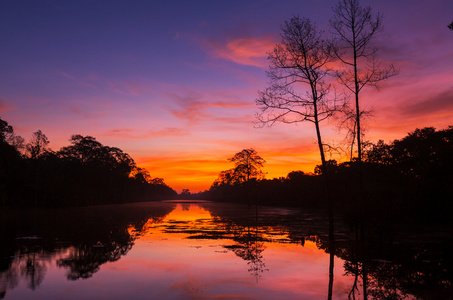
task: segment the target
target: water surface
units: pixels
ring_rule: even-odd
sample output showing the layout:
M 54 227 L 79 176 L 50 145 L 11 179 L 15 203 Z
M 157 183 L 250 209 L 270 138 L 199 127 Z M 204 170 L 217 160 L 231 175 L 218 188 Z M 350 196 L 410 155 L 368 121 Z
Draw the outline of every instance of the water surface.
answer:
M 435 275 L 434 288 L 449 289 L 451 269 L 445 270 L 444 274 L 434 274 L 440 262 L 425 260 L 420 268 L 411 264 L 409 272 L 395 257 L 414 254 L 410 250 L 389 257 L 378 251 L 374 256 L 357 252 L 358 246 L 351 231 L 337 221 L 334 238 L 330 236 L 327 218 L 321 213 L 279 208 L 258 208 L 233 204 L 181 201 L 158 202 L 22 213 L 14 213 L 5 218 L 1 228 L 2 237 L 0 273 L 0 298 L 9 299 L 328 299 L 357 299 L 377 297 L 411 299 L 426 293 L 434 295 L 422 281 L 426 277 Z M 443 269 L 451 265 L 443 263 Z M 420 276 L 419 284 L 414 276 Z M 399 247 L 392 245 L 391 250 Z

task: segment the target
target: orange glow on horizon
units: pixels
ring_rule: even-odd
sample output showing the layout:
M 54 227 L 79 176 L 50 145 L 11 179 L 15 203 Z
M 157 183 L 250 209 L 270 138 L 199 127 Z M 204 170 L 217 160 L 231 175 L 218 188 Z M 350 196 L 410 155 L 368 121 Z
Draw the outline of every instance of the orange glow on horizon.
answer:
M 235 153 L 225 154 L 223 159 L 216 156 L 206 156 L 206 159 L 197 155 L 192 156 L 186 154 L 186 159 L 178 159 L 174 157 L 166 157 L 162 158 L 154 157 L 142 157 L 136 161 L 138 165 L 150 171 L 151 176 L 163 178 L 166 184 L 179 192 L 186 188 L 193 192 L 198 192 L 208 190 L 214 181 L 217 179 L 220 172 L 235 167 L 227 159 Z M 286 177 L 289 172 L 294 171 L 302 171 L 306 173 L 313 172 L 316 165 L 320 164 L 319 152 L 316 145 L 310 145 L 301 149 L 287 149 L 283 152 L 274 151 L 257 153 L 267 161 L 261 171 L 266 172 L 265 178 L 270 179 L 282 177 Z M 304 152 L 299 154 L 299 150 Z
M 210 212 L 203 208 L 198 205 L 192 204 L 185 206 L 178 204 L 177 207 L 164 218 L 163 222 L 167 222 L 176 220 L 177 221 L 195 221 L 203 219 L 207 219 L 208 220 L 212 219 Z

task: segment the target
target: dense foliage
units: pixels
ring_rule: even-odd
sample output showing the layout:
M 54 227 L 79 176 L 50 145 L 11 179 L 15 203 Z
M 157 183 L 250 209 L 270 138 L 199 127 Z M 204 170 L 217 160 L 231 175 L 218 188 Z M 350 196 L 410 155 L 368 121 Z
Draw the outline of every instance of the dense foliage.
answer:
M 363 189 L 361 198 L 357 177 L 359 173 L 357 160 L 338 164 L 335 160 L 328 161 L 327 170 L 330 189 L 326 187 L 325 176 L 323 179 L 320 165 L 316 167 L 313 174 L 300 171 L 292 171 L 285 177 L 270 179 L 255 179 L 241 182 L 224 180 L 223 172 L 208 191 L 201 193 L 198 197 L 221 201 L 246 201 L 250 204 L 271 205 L 283 205 L 326 208 L 329 198 L 337 211 L 342 211 L 347 215 L 378 218 L 382 221 L 390 221 L 403 216 L 407 218 L 447 220 L 451 217 L 451 193 L 453 186 L 453 127 L 437 131 L 432 127 L 422 129 L 417 129 L 403 138 L 387 144 L 382 141 L 368 145 L 364 152 L 364 160 L 362 164 Z
M 73 135 L 70 140 L 71 144 L 55 152 L 49 149 L 47 137 L 40 131 L 35 132 L 30 142 L 24 145 L 23 139 L 14 135 L 13 129 L 7 122 L 0 119 L 0 207 L 52 207 L 81 206 L 97 204 L 143 201 L 174 198 L 178 194 L 169 187 L 159 178 L 152 179 L 146 170 L 139 168 L 131 157 L 120 149 L 115 147 L 104 146 L 93 137 L 89 136 Z

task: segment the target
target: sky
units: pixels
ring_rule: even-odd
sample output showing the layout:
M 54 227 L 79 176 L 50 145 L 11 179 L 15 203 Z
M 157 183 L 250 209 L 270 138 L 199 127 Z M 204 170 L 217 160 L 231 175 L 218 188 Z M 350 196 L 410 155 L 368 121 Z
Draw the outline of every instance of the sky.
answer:
M 269 81 L 265 74 L 268 69 L 267 53 L 280 41 L 280 26 L 286 20 L 296 15 L 309 18 L 322 30 L 330 31 L 328 26 L 336 0 L 307 0 L 257 1 L 253 0 L 207 1 L 139 1 L 99 0 L 95 1 L 3 0 L 0 5 L 0 117 L 14 127 L 14 132 L 28 141 L 34 132 L 41 130 L 49 139 L 51 148 L 56 151 L 67 145 L 72 134 L 91 135 L 104 145 L 118 147 L 131 155 L 138 165 L 147 169 L 153 177 L 159 177 L 178 192 L 186 188 L 193 192 L 208 189 L 220 172 L 234 167 L 227 159 L 243 149 L 254 148 L 267 162 L 263 169 L 267 178 L 281 177 L 296 169 L 311 173 L 320 160 L 313 123 L 258 127 L 255 114 L 260 111 L 255 102 L 259 91 L 264 89 Z M 417 128 L 431 126 L 441 130 L 453 124 L 453 32 L 446 27 L 453 21 L 453 2 L 449 0 L 362 0 L 360 4 L 372 7 L 374 13 L 382 13 L 384 28 L 373 41 L 383 65 L 393 63 L 400 69 L 399 75 L 381 83 L 379 90 L 370 87 L 362 92 L 361 106 L 373 111 L 372 117 L 364 121 L 366 139 L 375 142 L 380 139 L 389 142 L 403 137 Z M 333 120 L 320 124 L 324 140 L 331 145 L 342 145 L 345 135 Z M 327 158 L 346 159 L 333 153 Z

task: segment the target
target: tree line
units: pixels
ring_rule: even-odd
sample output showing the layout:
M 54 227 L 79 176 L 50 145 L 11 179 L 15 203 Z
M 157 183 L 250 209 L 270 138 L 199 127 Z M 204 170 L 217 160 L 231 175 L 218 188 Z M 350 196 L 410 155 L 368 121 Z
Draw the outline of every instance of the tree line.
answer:
M 381 140 L 376 143 L 367 143 L 364 148 L 362 166 L 363 186 L 364 196 L 357 187 L 359 163 L 357 159 L 340 163 L 334 160 L 327 160 L 325 166 L 319 165 L 310 173 L 299 171 L 289 172 L 286 177 L 265 179 L 261 169 L 266 161 L 253 149 L 244 149 L 228 160 L 236 163 L 234 168 L 220 173 L 218 177 L 207 191 L 192 196 L 216 201 L 241 202 L 245 201 L 252 205 L 283 205 L 316 208 L 326 208 L 332 204 L 335 211 L 351 217 L 381 218 L 379 224 L 383 226 L 390 224 L 382 221 L 410 218 L 451 222 L 451 192 L 453 185 L 453 125 L 445 129 L 437 130 L 432 127 L 417 129 L 401 139 L 388 143 Z M 329 172 L 329 186 L 326 187 L 323 172 Z M 232 160 L 240 156 L 241 160 Z M 327 197 L 332 198 L 329 204 Z
M 21 137 L 15 134 L 12 126 L 0 118 L 0 207 L 64 207 L 153 200 L 175 198 L 177 194 L 173 189 L 166 185 L 162 178 L 152 178 L 147 170 L 139 167 L 129 154 L 116 147 L 105 146 L 91 136 L 73 135 L 70 139 L 70 145 L 63 147 L 58 151 L 53 151 L 48 147 L 49 141 L 45 134 L 39 130 L 35 132 L 28 143 Z

